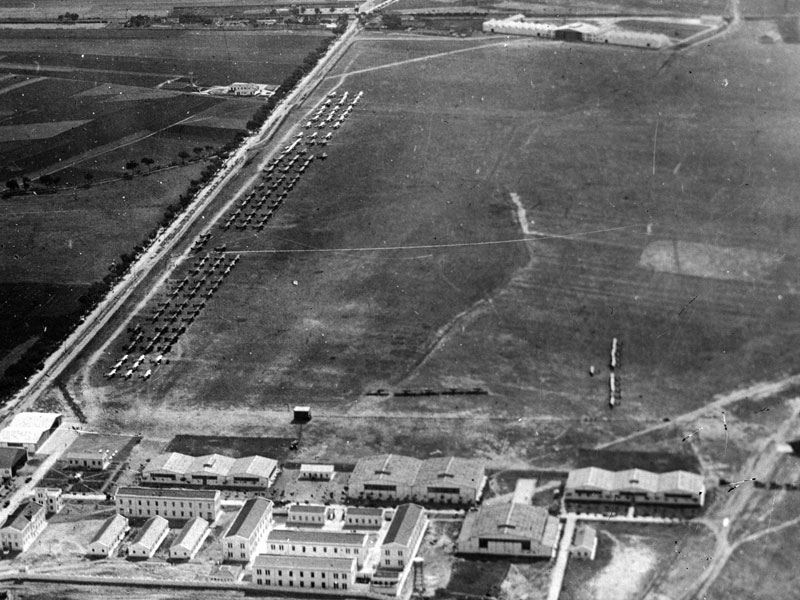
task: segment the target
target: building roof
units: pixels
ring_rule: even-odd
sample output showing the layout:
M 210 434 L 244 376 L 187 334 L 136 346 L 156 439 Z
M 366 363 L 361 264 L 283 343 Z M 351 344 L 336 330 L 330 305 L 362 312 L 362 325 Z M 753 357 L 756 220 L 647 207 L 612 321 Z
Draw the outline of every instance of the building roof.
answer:
M 15 415 L 7 428 L 10 429 L 33 429 L 43 432 L 53 428 L 62 416 L 60 413 L 36 412 L 22 412 Z
M 119 514 L 115 514 L 104 521 L 103 524 L 91 540 L 90 544 L 98 543 L 110 547 L 115 543 L 119 533 L 127 528 L 128 524 L 128 519 Z
M 430 458 L 422 462 L 416 481 L 418 485 L 432 486 L 441 485 L 473 488 L 478 489 L 483 482 L 485 467 L 483 461 L 454 457 L 440 457 L 438 458 Z
M 675 471 L 659 474 L 641 469 L 630 469 L 614 472 L 594 467 L 587 467 L 569 472 L 566 485 L 566 489 L 598 489 L 606 491 L 621 491 L 655 493 L 667 493 L 700 494 L 705 489 L 702 476 L 685 471 Z
M 584 468 L 576 469 L 569 472 L 566 484 L 566 489 L 596 489 L 609 491 L 613 489 L 616 483 L 612 472 L 594 467 L 586 467 Z
M 651 472 L 640 469 L 628 469 L 614 474 L 615 486 L 615 490 L 635 492 L 645 492 L 652 493 L 658 491 L 659 481 L 659 475 Z
M 0 447 L 0 469 L 12 469 L 22 463 L 27 459 L 27 453 L 24 449 L 18 448 L 12 448 Z
M 363 546 L 366 541 L 366 534 L 337 531 L 303 530 L 284 529 L 270 531 L 267 538 L 268 542 L 282 543 L 294 543 L 342 545 L 359 546 Z
M 216 501 L 220 496 L 219 490 L 192 490 L 172 488 L 156 488 L 134 487 L 119 487 L 115 496 L 155 497 L 162 498 L 188 499 Z
M 348 507 L 346 511 L 347 516 L 377 516 L 382 517 L 384 513 L 384 508 L 360 507 Z
M 166 473 L 177 475 L 226 477 L 231 476 L 239 477 L 244 476 L 271 477 L 278 465 L 277 461 L 266 457 L 255 455 L 236 459 L 218 454 L 211 454 L 203 456 L 195 457 L 175 452 L 170 452 L 159 455 L 151 460 L 145 468 L 143 473 L 151 475 L 161 473 Z
M 92 433 L 81 433 L 68 448 L 66 455 L 69 456 L 79 455 L 86 456 L 95 455 L 99 457 L 104 457 L 110 454 L 115 454 L 125 446 L 132 439 L 128 436 L 120 435 L 112 435 Z
M 184 454 L 173 452 L 168 452 L 155 457 L 145 466 L 143 474 L 151 474 L 155 472 L 165 472 L 177 475 L 183 475 L 188 472 L 194 458 Z
M 199 517 L 195 517 L 186 523 L 172 544 L 170 548 L 171 549 L 181 546 L 191 551 L 199 542 L 205 534 L 209 527 L 209 523 L 204 519 Z
M 163 534 L 169 527 L 168 520 L 160 516 L 156 515 L 147 520 L 132 542 L 132 545 L 141 545 L 147 548 L 152 548 L 159 540 Z
M 37 444 L 41 439 L 43 434 L 56 426 L 62 414 L 56 413 L 32 412 L 23 412 L 15 415 L 7 427 L 0 431 L 0 443 L 13 444 Z
M 18 531 L 22 531 L 29 526 L 35 516 L 41 511 L 46 511 L 43 505 L 31 500 L 27 500 L 18 506 L 14 512 L 7 518 L 2 528 L 5 529 L 14 529 Z
M 597 532 L 593 527 L 586 525 L 582 525 L 577 528 L 574 540 L 572 545 L 572 549 L 584 549 L 591 551 L 595 546 L 597 538 Z
M 240 536 L 248 539 L 252 534 L 259 522 L 271 511 L 273 503 L 269 500 L 259 497 L 247 499 L 225 536 L 226 537 Z
M 228 473 L 233 465 L 235 459 L 218 454 L 212 454 L 194 458 L 191 463 L 186 473 L 191 476 L 202 476 L 225 477 Z
M 278 464 L 276 460 L 262 456 L 256 455 L 244 457 L 235 460 L 230 469 L 228 475 L 236 477 L 247 476 L 254 476 L 268 478 L 277 470 Z
M 680 453 L 625 451 L 602 449 L 602 450 L 583 448 L 578 451 L 576 462 L 576 468 L 596 467 L 614 472 L 634 468 L 639 468 L 655 473 L 666 473 L 680 470 L 695 473 L 701 473 L 699 461 L 694 454 Z
M 548 522 L 552 518 L 545 508 L 525 504 L 510 503 L 487 506 L 481 506 L 476 513 L 469 513 L 462 529 L 461 537 L 466 539 L 474 537 L 511 540 L 534 540 L 539 542 L 543 539 Z
M 371 482 L 392 483 L 404 483 L 412 486 L 421 467 L 421 461 L 414 458 L 391 454 L 383 454 L 359 459 L 350 478 L 350 486 Z
M 658 491 L 662 493 L 684 493 L 699 494 L 703 492 L 705 488 L 703 478 L 701 475 L 684 471 L 672 471 L 674 472 L 664 473 L 659 476 Z
M 292 556 L 273 554 L 259 554 L 255 559 L 254 564 L 254 568 L 290 568 L 312 570 L 341 571 L 349 571 L 353 569 L 356 558 L 337 558 L 315 557 Z
M 330 464 L 313 464 L 303 463 L 300 467 L 301 473 L 331 473 L 335 471 L 334 465 Z
M 423 507 L 413 504 L 403 504 L 397 508 L 383 542 L 384 545 L 394 543 L 402 545 L 408 545 L 411 540 L 411 536 L 419 520 L 425 518 Z
M 328 507 L 321 505 L 313 505 L 293 504 L 289 506 L 289 513 L 323 514 L 325 514 L 328 509 Z

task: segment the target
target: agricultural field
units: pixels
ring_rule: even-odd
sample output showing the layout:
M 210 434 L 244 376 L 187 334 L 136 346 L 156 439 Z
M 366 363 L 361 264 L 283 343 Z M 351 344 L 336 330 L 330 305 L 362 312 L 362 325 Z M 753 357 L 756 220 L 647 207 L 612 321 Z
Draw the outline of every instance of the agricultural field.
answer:
M 99 30 L 4 31 L 0 44 L 0 70 L 22 73 L 57 73 L 59 77 L 90 81 L 98 81 L 152 87 L 176 77 L 188 77 L 191 73 L 199 86 L 226 85 L 238 81 L 278 84 L 325 38 L 333 34 L 323 31 L 304 31 L 300 32 L 155 29 L 97 29 Z
M 391 6 L 392 11 L 431 9 L 446 13 L 451 8 L 469 8 L 508 12 L 512 13 L 523 12 L 528 15 L 547 16 L 578 15 L 576 14 L 607 15 L 643 14 L 652 15 L 688 15 L 725 14 L 728 3 L 724 0 L 671 0 L 668 4 L 658 0 L 636 0 L 624 2 L 605 0 L 601 2 L 589 0 L 565 0 L 561 2 L 546 2 L 531 0 L 400 0 Z

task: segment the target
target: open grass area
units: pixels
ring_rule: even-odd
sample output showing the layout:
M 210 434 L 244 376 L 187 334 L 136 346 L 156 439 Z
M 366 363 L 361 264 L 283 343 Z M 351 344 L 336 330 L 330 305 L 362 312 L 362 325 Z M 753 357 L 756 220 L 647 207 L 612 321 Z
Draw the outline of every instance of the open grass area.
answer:
M 671 0 L 668 4 L 658 0 L 632 0 L 624 2 L 607 1 L 599 2 L 588 0 L 564 0 L 560 2 L 548 2 L 533 0 L 401 0 L 391 6 L 391 10 L 426 9 L 433 8 L 442 11 L 455 7 L 471 7 L 483 9 L 504 10 L 511 12 L 524 12 L 530 15 L 556 16 L 581 14 L 632 15 L 640 14 L 653 15 L 688 15 L 723 14 L 726 9 L 726 2 L 722 0 Z

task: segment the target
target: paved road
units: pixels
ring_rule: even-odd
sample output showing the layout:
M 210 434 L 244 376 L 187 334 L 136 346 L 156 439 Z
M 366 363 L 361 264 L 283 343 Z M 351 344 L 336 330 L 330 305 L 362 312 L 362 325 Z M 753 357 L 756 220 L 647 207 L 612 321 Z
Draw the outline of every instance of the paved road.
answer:
M 574 534 L 577 522 L 577 517 L 573 514 L 567 515 L 559 546 L 556 561 L 551 576 L 551 581 L 548 593 L 547 600 L 558 600 L 560 594 L 569 557 L 569 551 Z

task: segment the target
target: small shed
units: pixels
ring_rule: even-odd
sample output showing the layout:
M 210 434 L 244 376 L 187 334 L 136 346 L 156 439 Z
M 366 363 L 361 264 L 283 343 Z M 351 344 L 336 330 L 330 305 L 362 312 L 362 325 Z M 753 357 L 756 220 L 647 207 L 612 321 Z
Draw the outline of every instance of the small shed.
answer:
M 587 525 L 582 525 L 577 529 L 573 543 L 570 549 L 570 554 L 576 558 L 583 559 L 594 560 L 598 543 L 596 529 Z
M 329 481 L 333 479 L 335 472 L 334 464 L 313 464 L 303 463 L 300 467 L 300 479 Z
M 311 408 L 308 406 L 295 406 L 293 410 L 293 415 L 294 421 L 299 422 L 307 422 L 311 420 Z

